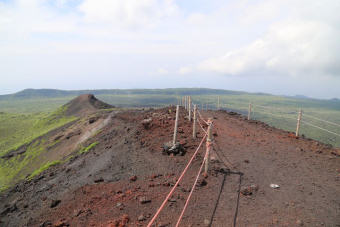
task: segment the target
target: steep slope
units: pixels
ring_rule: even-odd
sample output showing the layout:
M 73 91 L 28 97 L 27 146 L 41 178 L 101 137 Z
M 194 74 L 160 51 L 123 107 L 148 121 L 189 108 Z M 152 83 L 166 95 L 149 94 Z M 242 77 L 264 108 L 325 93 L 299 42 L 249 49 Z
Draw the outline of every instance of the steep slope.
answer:
M 69 103 L 65 104 L 66 110 L 65 114 L 69 116 L 84 116 L 90 114 L 99 110 L 100 109 L 107 109 L 112 108 L 114 107 L 101 101 L 97 99 L 94 95 L 90 94 L 83 94 L 72 100 Z
M 184 109 L 181 109 L 178 138 L 185 147 L 187 152 L 184 156 L 174 156 L 162 155 L 162 144 L 172 139 L 174 108 L 166 108 L 158 110 L 114 112 L 109 119 L 107 125 L 85 142 L 83 152 L 73 153 L 70 159 L 65 162 L 50 168 L 35 177 L 29 182 L 23 182 L 0 196 L 1 225 L 7 226 L 145 226 L 160 205 L 195 150 L 202 137 L 202 130 L 197 140 L 191 139 L 191 123 L 185 119 Z M 194 192 L 181 226 L 250 226 L 337 226 L 340 222 L 338 213 L 340 209 L 340 154 L 338 150 L 318 142 L 302 138 L 297 139 L 288 132 L 276 129 L 257 121 L 246 121 L 244 117 L 223 111 L 215 112 L 208 111 L 202 115 L 214 118 L 214 150 L 209 175 L 204 182 L 200 178 L 200 183 Z M 172 198 L 162 212 L 155 226 L 174 226 L 180 213 L 203 157 L 203 150 L 201 150 Z M 270 188 L 271 183 L 280 185 L 279 189 Z M 151 119 L 146 127 L 141 122 L 145 119 Z M 256 190 L 246 193 L 252 184 Z
M 42 168 L 50 163 L 59 163 L 64 157 L 68 155 L 76 149 L 95 132 L 99 130 L 108 122 L 109 114 L 107 111 L 102 112 L 102 108 L 111 108 L 111 106 L 98 100 L 92 95 L 81 95 L 47 116 L 40 119 L 33 125 L 25 135 L 29 133 L 23 140 L 20 140 L 16 148 L 4 153 L 0 158 L 0 189 L 2 190 L 16 182 L 25 178 L 34 172 Z

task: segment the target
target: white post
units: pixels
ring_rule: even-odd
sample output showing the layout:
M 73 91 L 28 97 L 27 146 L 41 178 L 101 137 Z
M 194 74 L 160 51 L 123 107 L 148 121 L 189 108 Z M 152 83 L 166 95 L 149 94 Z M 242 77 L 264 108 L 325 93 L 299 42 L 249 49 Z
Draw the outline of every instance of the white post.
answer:
M 189 120 L 190 122 L 191 120 L 191 96 L 189 96 L 188 99 L 189 99 L 188 106 L 189 116 L 188 114 Z
M 188 110 L 188 96 L 186 96 L 186 110 Z
M 210 117 L 208 120 L 208 129 L 207 134 L 208 132 L 207 139 L 206 143 L 207 143 L 206 149 L 205 164 L 205 173 L 206 177 L 209 169 L 210 154 L 210 150 L 212 145 L 212 120 Z
M 218 95 L 218 99 L 217 102 L 218 100 L 217 106 L 217 110 L 220 110 L 220 97 Z
M 251 113 L 252 109 L 252 105 L 253 104 L 249 103 L 248 114 L 248 120 L 250 120 Z
M 302 111 L 300 108 L 298 115 L 297 124 L 296 133 L 296 137 L 300 136 L 299 135 L 300 124 L 302 116 Z
M 176 116 L 174 129 L 173 140 L 173 145 L 174 145 L 176 144 L 177 136 L 178 120 L 179 114 L 179 105 L 177 105 L 176 110 Z
M 193 138 L 196 139 L 196 111 L 197 107 L 195 103 L 194 107 L 193 120 Z

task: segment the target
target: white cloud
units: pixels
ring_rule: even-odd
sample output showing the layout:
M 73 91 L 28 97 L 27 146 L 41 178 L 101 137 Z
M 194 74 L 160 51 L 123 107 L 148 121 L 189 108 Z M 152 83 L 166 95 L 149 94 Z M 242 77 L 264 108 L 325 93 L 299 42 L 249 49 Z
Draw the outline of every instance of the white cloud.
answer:
M 169 72 L 167 69 L 163 68 L 158 68 L 157 71 L 158 74 L 168 74 Z
M 27 75 L 31 75 L 30 81 L 41 81 L 54 73 L 56 79 L 62 77 L 71 77 L 82 79 L 84 75 L 105 75 L 102 83 L 109 84 L 124 75 L 125 81 L 133 81 L 139 78 L 148 79 L 158 74 L 160 79 L 157 84 L 178 84 L 172 81 L 179 78 L 186 82 L 185 78 L 194 77 L 189 86 L 196 86 L 201 82 L 201 86 L 230 86 L 220 80 L 236 80 L 234 89 L 249 89 L 266 92 L 255 81 L 262 81 L 270 75 L 276 75 L 268 85 L 272 90 L 281 89 L 283 80 L 292 80 L 283 75 L 314 75 L 314 85 L 321 81 L 327 81 L 327 88 L 339 83 L 340 77 L 325 77 L 329 75 L 339 75 L 340 50 L 338 45 L 340 21 L 340 0 L 232 0 L 228 1 L 218 0 L 201 1 L 169 0 L 18 0 L 0 1 L 0 66 L 0 75 L 7 75 L 0 86 L 0 90 L 18 83 L 22 88 L 27 86 Z M 243 74 L 252 75 L 256 74 L 248 88 L 242 87 L 249 78 L 238 76 Z M 306 78 L 296 79 L 313 93 L 314 89 L 305 84 Z M 207 85 L 206 76 L 217 78 Z M 232 74 L 240 77 L 221 76 L 218 74 Z M 54 83 L 48 83 L 44 86 L 54 87 Z M 66 79 L 64 85 L 71 87 Z M 87 86 L 93 86 L 88 79 Z M 102 70 L 97 73 L 96 69 Z
M 188 66 L 184 67 L 180 67 L 179 72 L 179 74 L 188 74 L 192 72 L 193 70 L 191 66 Z
M 304 9 L 304 17 L 300 18 L 301 11 L 296 9 L 294 16 L 290 17 L 283 21 L 274 23 L 263 36 L 243 47 L 232 51 L 228 51 L 225 55 L 205 60 L 198 65 L 198 69 L 201 70 L 234 75 L 256 73 L 256 72 L 292 75 L 296 76 L 305 75 L 326 76 L 333 75 L 338 75 L 340 68 L 340 49 L 338 42 L 340 35 L 338 27 L 340 21 L 334 20 L 340 18 L 329 18 L 327 14 L 320 18 L 318 12 L 322 10 L 322 7 L 331 7 L 340 6 L 334 1 L 328 1 L 329 4 L 321 7 L 317 6 L 313 8 L 309 8 L 309 13 Z M 318 20 L 313 18 L 313 14 L 318 15 Z
M 103 0 L 99 2 L 96 0 L 86 0 L 79 6 L 79 10 L 84 13 L 85 17 L 87 21 L 96 23 L 101 22 L 107 22 L 124 27 L 138 27 L 142 26 L 151 27 L 155 25 L 160 22 L 163 18 L 173 15 L 177 12 L 177 7 L 175 3 L 171 0 Z

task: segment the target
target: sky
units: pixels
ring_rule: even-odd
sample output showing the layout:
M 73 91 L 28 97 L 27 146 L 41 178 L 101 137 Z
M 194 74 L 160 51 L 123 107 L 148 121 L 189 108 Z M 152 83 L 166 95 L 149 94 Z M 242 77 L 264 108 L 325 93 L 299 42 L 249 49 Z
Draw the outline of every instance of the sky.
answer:
M 142 88 L 199 87 L 270 93 L 278 95 L 304 95 L 316 98 L 340 98 L 340 0 L 168 0 L 0 0 L 0 94 L 12 93 L 27 88 L 87 89 Z

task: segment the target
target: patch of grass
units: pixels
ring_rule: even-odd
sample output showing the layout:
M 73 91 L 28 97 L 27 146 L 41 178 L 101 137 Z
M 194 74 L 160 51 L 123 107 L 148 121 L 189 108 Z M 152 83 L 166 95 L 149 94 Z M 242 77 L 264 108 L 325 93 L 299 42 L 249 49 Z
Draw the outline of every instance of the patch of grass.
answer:
M 25 153 L 18 155 L 7 160 L 5 159 L 0 159 L 0 191 L 5 189 L 13 183 L 14 183 L 25 178 L 26 174 L 34 170 L 34 167 L 40 168 L 41 162 L 39 159 L 40 155 L 46 152 L 46 141 L 42 139 L 41 140 L 37 140 L 33 143 L 28 146 Z
M 81 154 L 89 152 L 89 151 L 97 145 L 100 143 L 98 142 L 94 142 L 89 145 L 89 146 L 81 148 L 78 152 L 78 154 Z
M 57 161 L 48 162 L 40 167 L 40 168 L 35 170 L 28 178 L 28 180 L 34 179 L 33 178 L 46 170 L 51 167 L 62 163 L 60 160 L 55 160 Z
M 35 139 L 45 134 L 50 131 L 66 124 L 77 119 L 76 117 L 69 117 L 65 115 L 66 107 L 60 107 L 54 112 L 50 114 L 43 113 L 33 114 L 24 114 L 6 113 L 0 114 L 0 156 L 4 155 L 11 150 L 15 150 L 24 145 L 29 143 Z
M 77 119 L 74 117 L 69 117 L 65 115 L 66 107 L 61 107 L 51 114 L 42 113 L 38 114 L 30 114 L 26 115 L 22 114 L 4 113 L 0 114 L 0 156 L 1 156 L 26 144 L 26 151 L 9 159 L 0 159 L 0 190 L 3 190 L 12 184 L 20 180 L 25 178 L 26 175 L 40 168 L 41 166 L 41 155 L 48 150 L 47 149 L 60 141 L 56 141 L 49 145 L 43 138 L 39 138 L 50 131 Z

